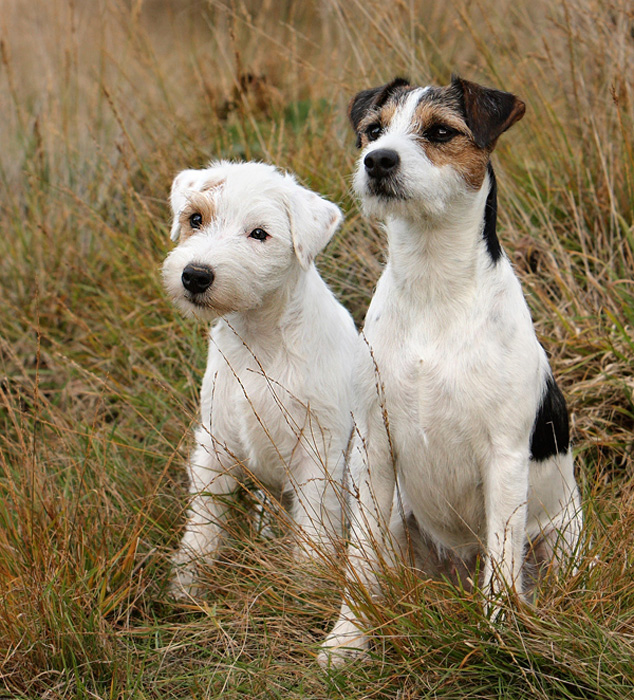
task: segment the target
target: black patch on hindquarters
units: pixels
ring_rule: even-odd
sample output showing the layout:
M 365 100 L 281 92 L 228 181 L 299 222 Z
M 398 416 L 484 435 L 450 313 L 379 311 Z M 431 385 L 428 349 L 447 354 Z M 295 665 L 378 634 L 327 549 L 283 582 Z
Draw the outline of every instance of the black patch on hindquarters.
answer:
M 565 398 L 550 372 L 546 379 L 546 386 L 533 428 L 530 447 L 531 459 L 535 461 L 542 461 L 550 458 L 558 454 L 565 454 L 569 449 L 569 418 Z
M 502 249 L 496 232 L 497 222 L 497 186 L 496 177 L 491 163 L 489 161 L 487 168 L 489 176 L 489 192 L 485 206 L 483 236 L 486 244 L 487 250 L 494 264 L 502 257 Z

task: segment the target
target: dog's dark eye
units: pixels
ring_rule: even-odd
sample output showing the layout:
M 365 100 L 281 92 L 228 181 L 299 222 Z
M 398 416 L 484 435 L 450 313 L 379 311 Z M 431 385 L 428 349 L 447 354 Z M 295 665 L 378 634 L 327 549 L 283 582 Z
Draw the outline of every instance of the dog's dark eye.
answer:
M 382 132 L 382 127 L 377 123 L 371 125 L 366 128 L 365 133 L 367 137 L 370 142 L 377 140 L 380 136 Z
M 434 124 L 424 131 L 424 137 L 429 141 L 435 143 L 445 143 L 453 139 L 459 132 L 451 127 L 441 124 Z
M 200 229 L 202 225 L 203 220 L 201 214 L 196 212 L 192 214 L 189 218 L 189 223 L 192 229 Z
M 269 238 L 269 234 L 265 230 L 261 228 L 256 228 L 250 233 L 249 237 L 259 241 L 264 241 Z

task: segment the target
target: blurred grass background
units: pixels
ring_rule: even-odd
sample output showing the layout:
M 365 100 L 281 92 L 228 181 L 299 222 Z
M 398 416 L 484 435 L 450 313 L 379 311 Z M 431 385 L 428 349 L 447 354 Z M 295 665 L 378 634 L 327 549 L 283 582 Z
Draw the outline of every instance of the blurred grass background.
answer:
M 39 698 L 634 698 L 634 362 L 634 84 L 634 10 L 627 0 L 447 0 L 363 0 L 235 0 L 0 0 L 0 656 L 0 697 Z M 338 608 L 342 573 L 335 563 L 294 565 L 281 541 L 263 539 L 246 525 L 227 549 L 226 560 L 208 573 L 209 597 L 201 606 L 171 604 L 166 596 L 167 560 L 182 527 L 186 490 L 184 466 L 205 358 L 206 328 L 178 317 L 163 294 L 158 268 L 169 248 L 167 195 L 174 174 L 217 157 L 264 159 L 295 171 L 303 182 L 341 204 L 347 221 L 318 263 L 325 276 L 360 324 L 383 261 L 384 244 L 379 227 L 362 219 L 349 187 L 356 154 L 344 114 L 354 93 L 402 74 L 422 84 L 447 81 L 451 73 L 517 93 L 528 105 L 526 118 L 502 139 L 494 159 L 500 184 L 500 235 L 524 285 L 539 333 L 570 405 L 588 532 L 592 539 L 580 571 L 542 589 L 537 607 L 509 611 L 506 626 L 490 632 L 475 597 L 441 582 L 420 582 L 404 570 L 385 573 L 385 600 L 358 598 L 376 631 L 376 656 L 330 676 L 315 664 L 316 651 Z

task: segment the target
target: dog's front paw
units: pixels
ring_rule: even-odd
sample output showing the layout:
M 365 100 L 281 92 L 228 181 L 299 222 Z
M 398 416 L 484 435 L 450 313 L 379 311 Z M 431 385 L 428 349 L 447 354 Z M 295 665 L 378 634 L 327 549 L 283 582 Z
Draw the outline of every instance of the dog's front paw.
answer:
M 494 598 L 490 597 L 483 602 L 483 610 L 486 620 L 493 625 L 503 624 L 505 620 L 507 612 L 507 609 L 502 602 L 499 597 Z
M 189 601 L 199 598 L 202 592 L 199 580 L 200 571 L 196 560 L 188 556 L 188 552 L 180 550 L 176 553 L 172 559 L 172 568 L 171 577 L 169 585 L 169 593 L 171 598 L 182 601 Z
M 483 604 L 483 611 L 485 616 L 490 623 L 494 625 L 504 624 L 513 611 L 521 606 L 529 603 L 524 593 L 519 592 L 514 589 L 501 586 L 489 586 L 483 590 L 484 597 Z
M 342 618 L 337 623 L 332 631 L 325 641 L 317 658 L 319 665 L 326 670 L 340 667 L 347 662 L 364 655 L 367 651 L 369 640 L 366 634 L 360 630 L 357 624 L 346 618 Z
M 170 597 L 176 600 L 189 600 L 197 597 L 200 591 L 197 582 L 197 567 L 191 562 L 188 564 L 179 564 L 174 566 L 172 572 L 169 587 L 169 591 Z

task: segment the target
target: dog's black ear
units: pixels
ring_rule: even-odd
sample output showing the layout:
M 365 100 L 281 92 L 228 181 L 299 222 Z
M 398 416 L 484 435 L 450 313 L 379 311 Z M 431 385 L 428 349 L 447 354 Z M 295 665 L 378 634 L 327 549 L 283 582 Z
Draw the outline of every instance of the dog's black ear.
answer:
M 367 113 L 371 110 L 378 109 L 385 103 L 394 92 L 401 88 L 409 87 L 409 81 L 404 78 L 397 77 L 392 81 L 384 85 L 359 92 L 349 103 L 348 111 L 348 115 L 354 131 L 358 133 L 358 125 Z M 360 144 L 359 137 L 357 143 L 357 148 Z
M 452 76 L 451 86 L 456 93 L 463 107 L 467 123 L 473 134 L 476 144 L 481 148 L 488 148 L 493 149 L 500 135 L 523 117 L 525 110 L 525 104 L 513 94 L 482 86 L 462 79 L 457 76 Z

